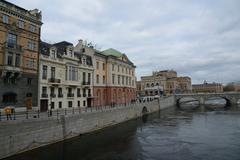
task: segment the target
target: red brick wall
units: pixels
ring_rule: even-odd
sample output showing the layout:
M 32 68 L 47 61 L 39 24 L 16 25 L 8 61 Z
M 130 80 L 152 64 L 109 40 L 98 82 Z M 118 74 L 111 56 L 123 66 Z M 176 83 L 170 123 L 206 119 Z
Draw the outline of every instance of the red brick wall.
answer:
M 136 98 L 136 89 L 132 88 L 118 87 L 94 87 L 93 91 L 94 99 L 93 106 L 95 107 L 99 107 L 114 104 L 123 104 L 131 102 L 131 100 L 135 100 Z

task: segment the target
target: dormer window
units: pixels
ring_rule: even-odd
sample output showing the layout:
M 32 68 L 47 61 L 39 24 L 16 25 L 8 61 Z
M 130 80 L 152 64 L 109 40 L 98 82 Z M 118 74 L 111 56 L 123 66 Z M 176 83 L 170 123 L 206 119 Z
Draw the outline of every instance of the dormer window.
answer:
M 55 50 L 51 50 L 51 57 L 55 59 L 56 57 L 56 51 Z
M 85 65 L 86 65 L 86 57 L 83 57 L 82 60 L 82 64 Z
M 72 58 L 73 57 L 73 53 L 72 49 L 69 49 L 69 54 Z

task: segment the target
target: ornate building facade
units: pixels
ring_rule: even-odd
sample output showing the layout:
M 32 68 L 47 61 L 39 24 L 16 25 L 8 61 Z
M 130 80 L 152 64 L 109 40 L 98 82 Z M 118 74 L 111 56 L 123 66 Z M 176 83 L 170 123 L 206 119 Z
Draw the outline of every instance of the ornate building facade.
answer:
M 83 41 L 79 41 L 79 43 L 75 48 L 81 51 L 88 55 L 93 56 L 94 75 L 93 96 L 94 97 L 93 101 L 93 105 L 98 107 L 108 105 L 119 104 L 123 104 L 128 103 L 136 99 L 136 88 L 135 69 L 135 65 L 130 61 L 126 55 L 114 49 L 108 49 L 101 52 L 95 49 L 91 46 L 84 44 Z
M 0 2 L 0 68 L 0 107 L 3 107 L 7 105 L 12 105 L 16 107 L 25 107 L 29 109 L 33 106 L 37 106 L 38 98 L 38 71 L 39 49 L 40 38 L 41 28 L 42 23 L 41 20 L 41 13 L 37 9 L 31 10 L 26 10 L 9 2 L 2 0 Z
M 39 75 L 40 87 L 39 89 L 40 93 L 40 110 L 45 111 L 51 109 L 56 109 L 78 107 L 88 107 L 92 106 L 92 96 L 93 88 L 92 90 L 93 82 L 93 68 L 92 57 L 84 54 L 78 50 L 74 48 L 73 44 L 64 41 L 52 45 L 44 42 L 41 43 L 41 52 L 39 69 L 41 74 Z
M 152 72 L 154 73 L 150 76 L 142 76 L 140 81 L 137 82 L 137 93 L 139 97 L 146 96 L 150 96 L 161 95 L 165 94 L 166 95 L 176 93 L 187 93 L 191 92 L 192 89 L 191 84 L 191 78 L 189 77 L 177 77 L 177 72 L 172 70 L 162 70 L 164 71 Z

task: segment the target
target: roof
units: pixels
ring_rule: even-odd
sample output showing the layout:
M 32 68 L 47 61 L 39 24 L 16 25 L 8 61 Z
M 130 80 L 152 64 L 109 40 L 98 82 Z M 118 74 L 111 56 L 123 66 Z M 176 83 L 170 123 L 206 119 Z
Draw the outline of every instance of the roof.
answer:
M 108 49 L 103 51 L 102 54 L 106 55 L 107 56 L 111 56 L 109 55 L 113 56 L 118 57 L 118 58 L 123 56 L 124 55 L 120 52 L 114 49 L 110 48 Z
M 61 47 L 66 47 L 70 45 L 73 46 L 73 44 L 69 42 L 65 41 L 61 41 L 63 42 L 59 42 L 52 45 L 54 46 Z
M 43 55 L 48 55 L 49 57 L 49 50 L 52 45 L 48 43 L 41 41 L 40 44 L 40 53 Z

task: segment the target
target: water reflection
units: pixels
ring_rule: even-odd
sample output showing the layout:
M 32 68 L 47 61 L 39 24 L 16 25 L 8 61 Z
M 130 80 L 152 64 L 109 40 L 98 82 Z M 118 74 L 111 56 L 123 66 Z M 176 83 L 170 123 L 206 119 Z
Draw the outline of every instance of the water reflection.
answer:
M 169 160 L 182 159 L 186 160 L 190 159 L 209 160 L 215 159 L 228 160 L 238 160 L 240 156 L 240 109 L 239 111 L 240 106 L 234 106 L 226 108 L 217 107 L 216 109 L 212 110 L 205 106 L 201 106 L 194 109 L 181 110 L 176 107 L 137 119 L 128 122 L 105 130 L 75 138 L 64 142 L 37 149 L 11 158 L 9 159 L 24 160 L 43 160 L 47 159 L 54 160 L 124 160 L 160 160 L 158 159 Z

